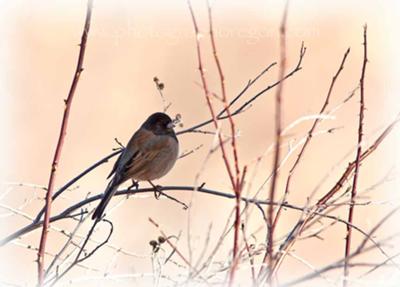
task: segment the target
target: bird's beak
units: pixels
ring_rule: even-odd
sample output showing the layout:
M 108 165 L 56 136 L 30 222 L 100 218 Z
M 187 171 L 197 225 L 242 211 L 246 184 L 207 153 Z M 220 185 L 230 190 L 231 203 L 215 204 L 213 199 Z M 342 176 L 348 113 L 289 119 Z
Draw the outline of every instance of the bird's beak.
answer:
M 175 123 L 173 121 L 169 123 L 168 122 L 167 127 L 169 129 L 173 129 L 175 127 Z

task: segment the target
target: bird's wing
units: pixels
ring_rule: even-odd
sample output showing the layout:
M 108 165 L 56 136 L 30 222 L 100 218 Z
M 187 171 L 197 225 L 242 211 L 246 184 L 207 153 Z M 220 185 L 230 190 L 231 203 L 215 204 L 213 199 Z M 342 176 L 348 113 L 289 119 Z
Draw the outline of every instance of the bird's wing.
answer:
M 149 141 L 151 142 L 150 138 L 156 136 L 151 132 L 144 129 L 139 129 L 132 137 L 128 143 L 127 146 L 121 154 L 114 165 L 112 170 L 107 178 L 110 178 L 113 174 L 115 178 L 113 182 L 120 184 L 127 179 L 126 175 L 127 171 L 137 164 L 137 162 L 141 156 L 139 155 L 145 150 L 147 150 L 147 146 Z
M 140 129 L 133 135 L 128 144 L 117 160 L 108 178 L 113 176 L 108 185 L 105 191 L 102 199 L 100 203 L 97 207 L 92 217 L 94 219 L 100 220 L 103 214 L 105 209 L 112 197 L 118 189 L 118 186 L 128 179 L 130 178 L 130 170 L 132 170 L 132 167 L 137 165 L 137 162 L 141 162 L 140 158 L 144 158 L 141 155 L 141 151 L 145 148 L 146 144 L 154 134 L 144 129 Z
M 130 165 L 133 161 L 133 160 L 138 154 L 138 150 L 137 150 L 132 153 L 133 152 L 126 149 L 128 148 L 124 148 L 124 149 L 118 158 L 113 167 L 107 178 L 108 179 L 112 176 L 117 172 L 117 170 L 121 169 L 122 166 Z

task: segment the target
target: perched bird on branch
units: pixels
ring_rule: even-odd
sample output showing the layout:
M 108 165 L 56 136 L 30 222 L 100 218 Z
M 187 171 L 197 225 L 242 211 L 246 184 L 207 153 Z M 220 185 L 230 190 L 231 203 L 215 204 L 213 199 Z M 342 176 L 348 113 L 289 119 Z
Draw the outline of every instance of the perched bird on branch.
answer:
M 151 115 L 134 134 L 117 160 L 108 178 L 112 177 L 104 193 L 103 198 L 93 214 L 92 219 L 98 220 L 102 218 L 105 208 L 121 184 L 128 180 L 132 180 L 137 187 L 138 181 L 148 181 L 157 191 L 157 187 L 150 181 L 160 178 L 168 173 L 174 165 L 178 157 L 179 149 L 179 145 L 178 140 L 174 131 L 175 123 L 169 116 L 164 113 L 159 112 Z

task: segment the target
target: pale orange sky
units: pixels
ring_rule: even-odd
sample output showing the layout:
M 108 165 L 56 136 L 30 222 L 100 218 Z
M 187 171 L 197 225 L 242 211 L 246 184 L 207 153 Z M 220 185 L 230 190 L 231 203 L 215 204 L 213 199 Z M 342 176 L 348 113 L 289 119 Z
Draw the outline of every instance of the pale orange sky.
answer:
M 56 183 L 59 187 L 84 169 L 110 152 L 115 145 L 115 136 L 124 144 L 148 115 L 163 108 L 162 102 L 152 80 L 157 75 L 165 85 L 165 97 L 172 103 L 169 114 L 182 114 L 184 128 L 209 118 L 197 68 L 194 33 L 186 1 L 113 1 L 95 0 L 83 72 L 74 100 L 65 144 Z M 61 120 L 63 105 L 75 67 L 86 8 L 86 1 L 48 1 L 0 1 L 0 30 L 3 40 L 0 44 L 0 126 L 3 139 L 1 146 L 0 179 L 2 183 L 19 182 L 46 185 Z M 288 70 L 296 65 L 301 41 L 308 47 L 302 70 L 285 82 L 283 98 L 285 126 L 302 116 L 318 113 L 332 78 L 346 49 L 351 46 L 349 58 L 332 95 L 331 108 L 340 103 L 359 82 L 362 60 L 362 26 L 368 24 L 368 52 L 365 133 L 368 146 L 400 110 L 398 77 L 399 73 L 399 1 L 294 1 L 290 4 L 288 20 Z M 284 1 L 237 1 L 213 1 L 215 31 L 219 53 L 225 73 L 228 96 L 232 98 L 262 69 L 279 58 L 278 28 Z M 173 202 L 151 198 L 137 199 L 132 197 L 110 215 L 115 225 L 112 243 L 139 254 L 151 254 L 148 241 L 158 236 L 158 231 L 147 221 L 148 216 L 154 218 L 169 235 L 183 232 L 180 248 L 187 254 L 187 235 L 188 213 Z M 357 143 L 358 95 L 335 114 L 336 118 L 325 122 L 320 128 L 343 127 L 331 135 L 323 135 L 315 138 L 293 180 L 290 202 L 303 206 L 307 195 L 327 172 Z M 240 135 L 238 140 L 241 165 L 250 164 L 249 175 L 253 172 L 255 158 L 262 154 L 273 141 L 274 89 L 257 100 L 249 110 L 235 119 Z M 204 243 L 209 223 L 213 224 L 211 236 L 214 243 L 218 237 L 233 205 L 233 201 L 205 195 L 194 195 L 191 213 L 192 239 L 199 248 L 193 255 L 196 260 Z M 199 171 L 213 141 L 212 136 L 194 134 L 179 137 L 182 151 L 204 144 L 202 149 L 178 162 L 172 171 L 158 182 L 165 185 L 191 185 Z M 312 239 L 296 244 L 295 251 L 316 266 L 322 266 L 342 256 L 343 250 L 344 226 L 336 224 L 323 240 Z M 1 262 L 0 279 L 8 282 L 25 283 L 36 279 L 35 252 L 11 245 L 0 249 L 0 258 L 9 258 Z M 395 130 L 378 151 L 362 165 L 359 188 L 365 188 L 380 180 L 398 161 L 398 130 Z M 103 192 L 112 162 L 102 166 L 79 183 L 79 189 L 69 192 L 66 197 L 55 202 L 53 213 L 59 212 L 88 194 Z M 208 26 L 204 1 L 193 1 L 200 28 L 204 35 L 201 41 L 210 89 L 219 93 L 219 84 L 207 34 Z M 210 188 L 232 192 L 219 154 L 214 153 L 200 179 Z M 386 204 L 356 209 L 356 223 L 366 229 L 371 228 L 391 207 Z M 133 261 L 120 255 L 111 273 L 151 272 L 150 258 Z M 398 169 L 394 168 L 394 179 L 371 192 L 371 199 L 381 201 L 396 198 Z M 310 270 L 289 258 L 281 270 L 280 282 L 285 282 Z M 15 207 L 31 196 L 33 189 L 18 187 L 0 202 Z M 26 224 L 27 220 L 16 217 L 0 218 L 1 237 Z M 262 162 L 253 183 L 252 195 L 271 170 L 271 156 L 267 155 Z M 278 70 L 276 66 L 249 91 L 247 98 L 275 81 Z M 321 189 L 320 195 L 335 183 L 348 162 L 354 159 L 353 152 L 333 172 Z M 285 234 L 298 218 L 298 213 L 286 212 L 278 229 L 277 236 Z M 88 264 L 103 269 L 112 252 L 104 248 Z M 263 224 L 259 213 L 254 209 L 248 228 L 251 233 Z M 298 140 L 309 128 L 310 122 L 305 122 L 292 131 L 292 139 Z M 51 233 L 49 251 L 53 253 L 62 245 L 61 236 Z M 21 240 L 37 246 L 40 232 L 35 232 Z M 23 210 L 33 216 L 42 203 L 35 201 Z M 190 192 L 173 192 L 175 196 L 186 202 L 192 199 Z M 227 259 L 231 241 L 228 237 L 226 248 L 217 256 Z M 247 266 L 239 273 L 243 281 L 250 277 Z M 70 277 L 78 278 L 85 275 L 79 268 Z M 293 157 L 281 172 L 284 180 Z M 257 235 L 259 244 L 266 234 L 263 230 Z M 390 221 L 384 234 L 394 231 Z M 69 223 L 59 223 L 62 228 L 73 228 Z M 387 274 L 383 272 L 373 278 L 382 279 Z M 278 185 L 281 196 L 284 181 Z M 376 254 L 370 258 L 384 259 Z M 266 198 L 266 188 L 260 198 Z M 356 236 L 355 247 L 361 237 Z M 97 284 L 93 281 L 82 285 Z

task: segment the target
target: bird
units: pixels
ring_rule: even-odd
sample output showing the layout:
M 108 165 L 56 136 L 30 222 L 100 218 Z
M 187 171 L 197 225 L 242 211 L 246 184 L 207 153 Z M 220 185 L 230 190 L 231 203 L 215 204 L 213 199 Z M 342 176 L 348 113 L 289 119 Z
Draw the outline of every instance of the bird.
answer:
M 176 120 L 172 120 L 167 114 L 160 112 L 156 112 L 149 116 L 147 119 L 133 135 L 115 163 L 107 179 L 111 178 L 103 194 L 101 201 L 95 210 L 92 216 L 92 220 L 100 220 L 103 216 L 103 214 L 107 205 L 121 184 L 131 179 L 134 185 L 138 187 L 138 181 L 148 181 L 155 189 L 160 188 L 152 183 L 152 181 L 160 178 L 167 174 L 173 167 L 178 157 L 179 149 L 179 142 L 174 130 Z

